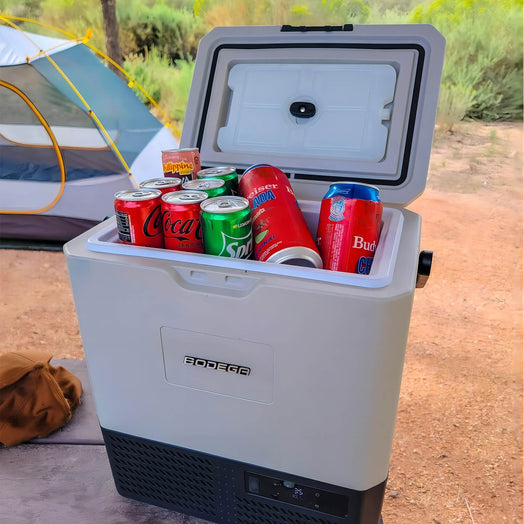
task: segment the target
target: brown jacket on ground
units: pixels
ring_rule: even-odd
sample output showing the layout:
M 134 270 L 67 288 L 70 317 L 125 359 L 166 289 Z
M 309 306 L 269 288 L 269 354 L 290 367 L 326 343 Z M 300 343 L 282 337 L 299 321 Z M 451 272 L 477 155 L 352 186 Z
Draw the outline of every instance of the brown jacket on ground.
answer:
M 76 376 L 61 366 L 54 367 L 49 364 L 52 355 L 46 352 L 26 351 L 8 353 L 0 356 L 0 443 L 11 446 L 35 438 L 43 438 L 66 424 L 79 404 L 82 391 L 81 382 Z

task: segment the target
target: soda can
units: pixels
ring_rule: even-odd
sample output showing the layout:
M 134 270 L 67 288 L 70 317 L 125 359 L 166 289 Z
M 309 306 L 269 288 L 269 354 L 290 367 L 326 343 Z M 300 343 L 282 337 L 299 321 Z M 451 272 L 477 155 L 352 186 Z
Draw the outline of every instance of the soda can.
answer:
M 180 179 L 171 177 L 169 178 L 156 178 L 147 180 L 139 184 L 139 188 L 150 189 L 156 189 L 160 190 L 163 195 L 169 192 L 181 190 L 182 186 L 182 182 Z
M 379 191 L 376 187 L 364 184 L 354 183 L 333 183 L 321 202 L 317 235 L 317 242 L 323 261 L 325 269 L 362 274 L 369 274 L 379 238 L 382 214 L 382 204 L 379 199 Z
M 114 196 L 114 204 L 118 233 L 120 241 L 127 244 L 131 244 L 149 247 L 163 247 L 163 242 L 161 208 L 161 197 L 162 193 L 158 190 L 152 189 L 130 189 L 117 192 Z
M 201 170 L 200 156 L 198 148 L 185 148 L 183 149 L 177 149 L 162 151 L 162 164 L 164 177 L 171 177 L 180 178 L 184 182 L 195 178 L 195 174 Z
M 213 179 L 217 178 L 225 181 L 229 194 L 234 195 L 238 195 L 238 176 L 235 167 L 213 167 L 198 171 L 196 175 L 197 179 Z
M 198 191 L 180 190 L 162 195 L 162 219 L 165 248 L 169 249 L 194 252 L 203 253 L 204 249 L 200 216 L 200 203 L 209 197 L 205 192 Z
M 185 190 L 190 190 L 203 191 L 207 193 L 208 197 L 212 198 L 225 195 L 230 194 L 224 180 L 218 179 L 213 179 L 205 179 L 191 180 L 183 183 L 181 187 Z
M 206 200 L 200 204 L 205 253 L 221 256 L 246 259 L 251 258 L 253 242 L 252 238 L 251 213 L 248 200 L 238 196 L 221 196 Z
M 250 201 L 252 216 L 254 243 L 254 254 L 255 260 L 317 268 L 322 268 L 322 260 L 318 250 L 301 211 L 290 183 L 284 172 L 277 168 L 266 164 L 259 164 L 251 167 L 244 172 L 239 183 L 239 193 Z

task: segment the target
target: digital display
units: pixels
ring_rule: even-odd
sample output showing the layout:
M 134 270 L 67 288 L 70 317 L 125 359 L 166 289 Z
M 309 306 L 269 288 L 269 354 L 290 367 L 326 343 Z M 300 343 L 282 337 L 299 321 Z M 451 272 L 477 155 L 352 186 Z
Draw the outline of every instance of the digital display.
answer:
M 347 517 L 349 512 L 349 500 L 347 496 L 329 491 L 302 484 L 296 483 L 290 480 L 271 477 L 245 472 L 245 487 L 246 491 L 252 494 L 318 511 L 341 517 Z

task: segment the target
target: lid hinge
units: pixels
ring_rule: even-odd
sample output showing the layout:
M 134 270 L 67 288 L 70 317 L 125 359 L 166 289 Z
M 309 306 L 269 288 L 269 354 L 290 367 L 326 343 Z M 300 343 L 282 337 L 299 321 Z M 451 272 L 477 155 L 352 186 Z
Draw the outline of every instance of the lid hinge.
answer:
M 345 24 L 342 26 L 299 26 L 283 25 L 281 28 L 281 32 L 305 32 L 322 31 L 326 32 L 343 31 L 353 31 L 353 24 Z

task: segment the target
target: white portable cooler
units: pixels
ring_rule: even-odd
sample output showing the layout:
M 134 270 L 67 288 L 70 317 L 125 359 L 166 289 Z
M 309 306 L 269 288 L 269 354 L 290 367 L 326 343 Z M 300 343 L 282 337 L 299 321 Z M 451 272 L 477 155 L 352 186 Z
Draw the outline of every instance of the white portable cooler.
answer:
M 180 146 L 200 148 L 203 167 L 235 166 L 239 174 L 255 163 L 269 163 L 287 173 L 314 238 L 321 199 L 333 181 L 359 181 L 379 186 L 384 209 L 380 239 L 370 275 L 362 275 L 119 244 L 114 216 L 67 244 L 65 249 L 91 384 L 116 486 L 122 495 L 221 523 L 372 524 L 379 522 L 389 464 L 414 288 L 429 275 L 430 252 L 419 257 L 420 217 L 402 207 L 423 192 L 427 175 L 445 44 L 442 36 L 430 25 L 338 27 L 234 27 L 213 29 L 200 43 Z

